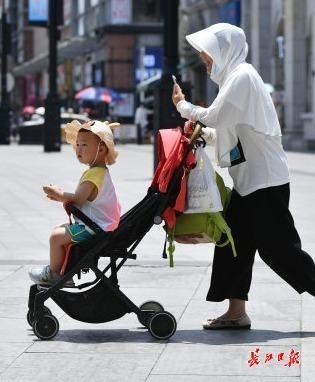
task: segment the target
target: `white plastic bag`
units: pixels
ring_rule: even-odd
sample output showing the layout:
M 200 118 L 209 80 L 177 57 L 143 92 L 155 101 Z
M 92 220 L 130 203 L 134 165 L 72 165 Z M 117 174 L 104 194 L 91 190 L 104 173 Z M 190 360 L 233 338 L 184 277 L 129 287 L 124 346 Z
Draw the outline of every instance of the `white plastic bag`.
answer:
M 184 213 L 194 213 L 215 212 L 222 211 L 223 209 L 219 190 L 216 183 L 216 175 L 212 164 L 205 151 L 201 146 L 196 149 L 196 157 L 197 163 L 195 168 L 190 171 L 187 184 L 187 208 Z

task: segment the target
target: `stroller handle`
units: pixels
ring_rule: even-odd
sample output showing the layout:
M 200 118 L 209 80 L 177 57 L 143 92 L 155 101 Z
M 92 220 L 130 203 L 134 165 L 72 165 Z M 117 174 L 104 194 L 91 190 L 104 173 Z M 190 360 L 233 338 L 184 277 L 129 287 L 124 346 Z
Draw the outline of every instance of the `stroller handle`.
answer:
M 202 132 L 202 128 L 205 126 L 203 124 L 197 121 L 195 125 L 194 131 L 193 132 L 190 138 L 190 143 L 193 144 L 200 136 Z

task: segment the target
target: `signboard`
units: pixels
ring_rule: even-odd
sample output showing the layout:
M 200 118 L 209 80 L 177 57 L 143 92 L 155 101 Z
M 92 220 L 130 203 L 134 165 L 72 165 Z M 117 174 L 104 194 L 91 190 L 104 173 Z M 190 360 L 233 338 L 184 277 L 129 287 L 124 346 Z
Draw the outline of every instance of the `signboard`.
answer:
M 112 24 L 127 24 L 131 22 L 131 4 L 132 0 L 112 0 L 111 3 L 111 18 L 110 20 Z
M 48 6 L 49 0 L 29 0 L 28 3 L 28 24 L 31 25 L 38 26 L 42 26 L 46 27 L 47 26 L 48 18 Z
M 163 70 L 163 47 L 154 47 L 150 46 L 148 47 L 144 47 L 144 49 L 136 49 L 136 56 L 135 63 L 136 61 L 135 70 L 135 84 L 150 78 L 157 75 L 161 75 Z
M 219 22 L 223 22 L 233 24 L 239 26 L 240 26 L 241 18 L 241 5 L 239 0 L 234 0 L 236 1 L 230 1 L 224 4 L 219 6 L 219 10 L 218 14 L 219 18 Z

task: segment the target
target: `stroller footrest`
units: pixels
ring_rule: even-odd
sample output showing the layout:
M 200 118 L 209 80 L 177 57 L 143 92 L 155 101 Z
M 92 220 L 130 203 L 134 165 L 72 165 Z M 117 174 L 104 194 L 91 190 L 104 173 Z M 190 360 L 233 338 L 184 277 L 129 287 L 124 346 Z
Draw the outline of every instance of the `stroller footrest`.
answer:
M 101 255 L 101 257 L 112 257 L 117 259 L 119 258 L 128 259 L 132 259 L 136 260 L 137 259 L 137 255 L 136 254 L 125 252 L 124 254 L 123 252 L 119 253 L 113 252 L 113 253 Z
M 125 257 L 129 259 L 133 259 L 136 260 L 137 259 L 137 255 L 135 254 L 128 254 L 127 256 L 123 256 L 121 257 Z

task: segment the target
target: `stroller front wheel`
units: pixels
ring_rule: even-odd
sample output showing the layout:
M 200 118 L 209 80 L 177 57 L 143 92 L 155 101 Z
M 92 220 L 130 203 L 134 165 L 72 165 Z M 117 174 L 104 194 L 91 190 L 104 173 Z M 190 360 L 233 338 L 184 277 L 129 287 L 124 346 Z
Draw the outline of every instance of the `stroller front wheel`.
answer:
M 151 335 L 155 338 L 161 340 L 165 340 L 169 338 L 175 333 L 177 326 L 176 320 L 174 316 L 170 313 L 166 311 L 162 311 L 164 312 L 158 312 L 152 315 L 149 320 L 148 325 L 148 329 Z
M 29 309 L 27 313 L 27 318 L 26 316 L 28 324 L 32 327 L 33 326 L 34 318 L 34 313 L 33 311 Z M 50 309 L 48 307 L 44 306 L 43 308 L 44 314 L 48 314 L 51 315 L 52 313 Z
M 37 337 L 43 340 L 49 340 L 56 336 L 59 330 L 59 323 L 56 317 L 50 314 L 45 314 L 41 319 L 37 321 L 37 320 L 33 322 L 33 325 L 32 325 L 34 333 Z

